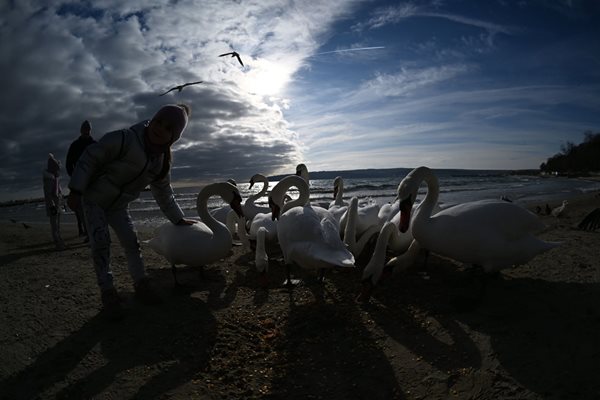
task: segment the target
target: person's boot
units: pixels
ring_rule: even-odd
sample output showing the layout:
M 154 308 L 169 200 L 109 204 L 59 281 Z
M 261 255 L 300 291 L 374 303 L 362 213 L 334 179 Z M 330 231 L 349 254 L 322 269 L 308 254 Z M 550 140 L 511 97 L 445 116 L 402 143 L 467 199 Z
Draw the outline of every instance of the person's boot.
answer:
M 163 301 L 157 291 L 153 286 L 149 278 L 145 277 L 140 280 L 134 284 L 135 293 L 135 297 L 142 303 L 146 305 L 157 305 L 162 303 Z
M 115 288 L 109 288 L 111 289 L 101 290 L 101 298 L 103 306 L 103 310 L 107 317 L 111 320 L 121 320 L 124 316 L 124 311 L 121 305 L 121 299 L 117 292 Z

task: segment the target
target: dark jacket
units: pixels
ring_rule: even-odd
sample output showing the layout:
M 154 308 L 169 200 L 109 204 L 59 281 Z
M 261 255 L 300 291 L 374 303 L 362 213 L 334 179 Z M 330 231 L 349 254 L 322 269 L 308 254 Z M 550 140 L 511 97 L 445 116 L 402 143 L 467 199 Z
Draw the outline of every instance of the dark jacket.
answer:
M 106 210 L 126 208 L 131 201 L 135 200 L 146 186 L 150 185 L 153 196 L 159 205 L 161 210 L 171 222 L 175 223 L 185 216 L 175 200 L 173 190 L 170 183 L 170 172 L 161 178 L 164 154 L 149 154 L 146 148 L 144 131 L 149 121 L 145 121 L 127 129 L 110 132 L 106 134 L 96 143 L 88 146 L 77 163 L 68 186 L 73 191 L 82 193 L 84 197 L 96 203 Z
M 97 142 L 90 136 L 85 137 L 81 136 L 72 143 L 69 148 L 66 158 L 66 169 L 69 176 L 71 176 L 77 162 L 87 146 L 91 144 Z

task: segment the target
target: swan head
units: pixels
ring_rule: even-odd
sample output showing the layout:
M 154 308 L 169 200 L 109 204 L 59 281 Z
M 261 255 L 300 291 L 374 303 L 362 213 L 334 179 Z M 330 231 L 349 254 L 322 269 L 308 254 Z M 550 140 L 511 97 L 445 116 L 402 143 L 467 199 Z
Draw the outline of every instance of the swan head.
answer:
M 392 276 L 393 268 L 392 266 L 386 265 L 381 272 L 380 276 L 376 278 L 376 274 L 371 274 L 363 278 L 361 282 L 361 290 L 357 297 L 356 297 L 355 301 L 360 303 L 364 303 L 368 302 L 372 295 L 372 294 L 379 282 L 384 281 L 388 279 Z
M 279 218 L 280 214 L 286 210 L 296 205 L 304 205 L 308 200 L 308 186 L 307 181 L 296 175 L 291 175 L 284 178 L 272 189 L 268 198 L 268 205 L 271 210 L 272 220 L 274 221 Z M 287 204 L 285 201 L 286 191 L 292 187 L 297 187 L 300 194 L 299 198 Z M 283 208 L 285 204 L 287 208 Z
M 296 168 L 296 175 L 302 177 L 308 184 L 309 180 L 309 175 L 308 170 L 305 164 L 301 163 L 302 164 L 298 164 Z
M 338 191 L 339 192 L 341 184 L 342 185 L 343 185 L 343 181 L 341 177 L 339 176 L 337 176 L 334 180 L 333 186 L 334 186 L 333 192 L 333 196 L 334 200 L 337 196 Z
M 397 189 L 397 200 L 399 201 L 400 209 L 400 219 L 399 230 L 403 233 L 407 231 L 410 225 L 410 216 L 413 204 L 415 203 L 418 193 L 419 187 L 427 174 L 431 172 L 428 167 L 418 167 L 409 173 L 400 183 Z
M 242 198 L 236 185 L 229 182 L 224 182 L 223 185 L 224 190 L 222 192 L 221 196 L 225 202 L 229 204 L 232 210 L 234 210 L 238 217 L 240 218 L 244 217 L 243 211 L 241 203 L 242 202 Z

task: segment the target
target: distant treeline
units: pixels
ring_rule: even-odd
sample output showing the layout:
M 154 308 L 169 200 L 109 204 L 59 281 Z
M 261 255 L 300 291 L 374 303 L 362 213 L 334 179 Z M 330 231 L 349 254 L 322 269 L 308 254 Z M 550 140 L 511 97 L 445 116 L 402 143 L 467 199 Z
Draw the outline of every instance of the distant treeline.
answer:
M 575 175 L 586 175 L 592 172 L 600 172 L 600 133 L 593 133 L 589 131 L 584 133 L 584 141 L 578 145 L 571 142 L 567 142 L 561 146 L 561 152 L 547 159 L 548 160 L 540 165 L 541 172 Z

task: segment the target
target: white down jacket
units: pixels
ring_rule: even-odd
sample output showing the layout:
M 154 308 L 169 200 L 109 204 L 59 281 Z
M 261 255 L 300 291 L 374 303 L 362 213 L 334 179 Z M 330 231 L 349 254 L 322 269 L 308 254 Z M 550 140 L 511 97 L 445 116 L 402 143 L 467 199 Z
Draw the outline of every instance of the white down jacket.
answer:
M 98 142 L 88 146 L 78 161 L 71 177 L 69 188 L 73 191 L 81 193 L 85 198 L 96 203 L 106 210 L 113 210 L 127 208 L 129 203 L 139 197 L 140 192 L 149 184 L 153 195 L 163 213 L 172 223 L 176 223 L 185 215 L 175 200 L 173 191 L 170 181 L 170 171 L 164 178 L 156 180 L 162 169 L 164 154 L 148 154 L 146 150 L 144 133 L 149 121 L 143 121 L 127 129 L 120 130 L 107 133 Z

